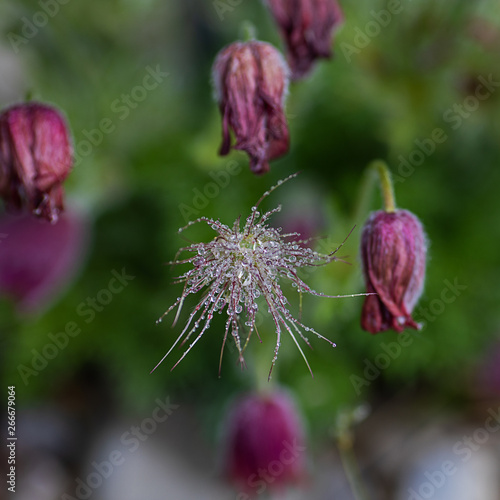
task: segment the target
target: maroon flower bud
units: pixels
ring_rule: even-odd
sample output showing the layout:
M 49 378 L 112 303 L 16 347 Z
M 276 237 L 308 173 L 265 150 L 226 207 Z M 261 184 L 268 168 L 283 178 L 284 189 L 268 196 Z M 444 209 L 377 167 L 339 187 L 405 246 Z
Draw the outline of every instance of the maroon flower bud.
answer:
M 87 238 L 87 224 L 81 217 L 68 213 L 60 217 L 57 223 L 50 224 L 43 220 L 39 220 L 25 214 L 16 216 L 4 214 L 0 217 L 0 293 L 12 299 L 21 312 L 38 310 L 44 307 L 74 276 L 81 264 L 85 253 Z
M 69 173 L 72 165 L 72 147 L 67 126 L 62 116 L 56 109 L 40 103 L 31 102 L 13 106 L 0 113 L 0 194 L 9 209 L 19 210 L 25 208 L 38 216 L 43 217 L 52 222 L 56 221 L 59 213 L 63 210 L 63 192 L 62 183 Z
M 254 495 L 259 492 L 255 487 L 264 482 L 268 488 L 278 490 L 305 478 L 305 449 L 302 423 L 294 404 L 288 395 L 282 392 L 269 394 L 249 394 L 236 401 L 229 413 L 224 431 L 226 440 L 225 472 L 230 480 L 248 495 Z
M 288 84 L 288 68 L 279 51 L 270 44 L 258 41 L 236 42 L 223 49 L 218 55 L 213 66 L 213 78 L 215 89 L 215 94 L 222 116 L 223 141 L 219 153 L 223 156 L 228 154 L 231 148 L 230 128 L 234 132 L 236 139 L 235 149 L 246 151 L 250 159 L 250 169 L 256 174 L 266 173 L 269 169 L 268 161 L 279 157 L 286 153 L 289 147 L 289 134 L 284 111 L 284 102 Z
M 404 327 L 421 328 L 411 317 L 411 313 L 422 291 L 425 277 L 426 251 L 426 238 L 420 221 L 411 213 L 405 210 L 398 210 L 391 212 L 381 210 L 371 214 L 363 229 L 361 241 L 361 255 L 367 292 L 378 294 L 366 296 L 362 312 L 361 325 L 363 329 L 374 334 L 391 328 L 398 332 L 404 331 Z
M 315 60 L 319 58 L 330 58 L 333 32 L 343 22 L 343 15 L 337 0 L 267 0 L 268 5 L 285 41 L 287 48 L 287 57 L 292 73 L 293 80 L 301 78 L 309 72 Z

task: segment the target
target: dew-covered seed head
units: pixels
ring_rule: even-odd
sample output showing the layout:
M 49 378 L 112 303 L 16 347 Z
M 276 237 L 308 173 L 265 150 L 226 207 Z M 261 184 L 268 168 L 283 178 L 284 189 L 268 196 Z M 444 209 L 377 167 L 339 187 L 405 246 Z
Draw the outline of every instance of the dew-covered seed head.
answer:
M 221 357 L 226 341 L 231 340 L 237 348 L 240 364 L 244 366 L 243 353 L 254 331 L 258 336 L 256 320 L 260 305 L 268 311 L 273 321 L 277 338 L 269 376 L 276 361 L 281 343 L 281 335 L 284 330 L 291 336 L 309 368 L 306 358 L 298 341 L 297 336 L 309 345 L 303 333 L 306 329 L 333 345 L 333 343 L 295 318 L 289 310 L 288 301 L 281 287 L 282 280 L 291 282 L 299 292 L 322 297 L 332 297 L 312 290 L 298 275 L 299 269 L 325 265 L 335 260 L 335 251 L 329 254 L 321 254 L 295 240 L 293 235 L 282 234 L 279 230 L 269 225 L 270 216 L 280 211 L 281 206 L 262 214 L 259 210 L 259 205 L 281 182 L 263 194 L 242 225 L 239 219 L 229 227 L 219 221 L 202 217 L 186 225 L 183 230 L 195 223 L 205 223 L 215 231 L 215 237 L 207 242 L 194 243 L 179 250 L 190 255 L 183 259 L 173 261 L 172 264 L 186 264 L 191 267 L 177 278 L 177 282 L 185 284 L 182 294 L 162 317 L 177 307 L 174 325 L 179 315 L 184 301 L 189 295 L 201 294 L 201 298 L 190 315 L 178 338 L 162 360 L 166 357 L 179 342 L 183 345 L 194 335 L 194 340 L 177 363 L 184 357 L 210 327 L 214 312 L 225 312 L 227 316 L 222 344 Z M 295 174 L 284 180 L 292 178 Z

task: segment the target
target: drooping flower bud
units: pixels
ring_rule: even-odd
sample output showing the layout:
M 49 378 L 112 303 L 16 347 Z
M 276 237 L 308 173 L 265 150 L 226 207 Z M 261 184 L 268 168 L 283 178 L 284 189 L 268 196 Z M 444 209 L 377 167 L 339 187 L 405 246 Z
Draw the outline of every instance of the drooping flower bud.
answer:
M 293 80 L 303 78 L 310 70 L 316 59 L 331 57 L 331 52 L 332 39 L 334 31 L 343 21 L 343 15 L 337 0 L 266 0 L 273 16 L 280 29 L 281 34 L 287 46 L 287 57 L 292 73 Z
M 236 42 L 223 49 L 218 55 L 213 66 L 213 77 L 216 99 L 219 105 L 222 116 L 223 141 L 219 153 L 223 156 L 228 154 L 231 148 L 230 128 L 236 137 L 235 149 L 246 151 L 250 159 L 250 169 L 256 174 L 266 173 L 269 169 L 268 161 L 280 157 L 289 150 L 289 134 L 284 111 L 284 102 L 288 85 L 288 67 L 279 51 L 270 44 L 258 41 Z
M 0 294 L 13 300 L 20 312 L 37 311 L 45 306 L 71 281 L 82 262 L 87 244 L 87 224 L 82 217 L 73 213 L 64 213 L 56 223 L 50 224 L 43 220 L 36 219 L 25 214 L 15 215 L 3 214 L 0 219 Z
M 363 329 L 374 334 L 392 328 L 399 333 L 407 327 L 418 329 L 421 327 L 411 318 L 411 313 L 423 290 L 426 260 L 426 238 L 421 223 L 415 215 L 405 210 L 388 211 L 380 210 L 371 214 L 364 227 L 361 239 L 361 255 L 367 292 L 378 294 L 366 296 L 362 311 L 361 324 Z
M 291 397 L 281 391 L 269 394 L 249 394 L 236 401 L 228 415 L 224 434 L 226 447 L 224 461 L 225 473 L 230 481 L 248 495 L 255 495 L 262 491 L 259 485 L 264 484 L 271 490 L 280 490 L 294 483 L 300 482 L 305 476 L 305 443 L 302 423 Z
M 58 215 L 63 209 L 63 192 L 62 183 L 69 173 L 72 165 L 72 148 L 68 127 L 60 112 L 49 106 L 34 102 L 28 102 L 11 107 L 0 113 L 0 195 L 4 200 L 8 209 L 19 210 L 25 208 L 31 212 L 52 222 L 57 221 Z

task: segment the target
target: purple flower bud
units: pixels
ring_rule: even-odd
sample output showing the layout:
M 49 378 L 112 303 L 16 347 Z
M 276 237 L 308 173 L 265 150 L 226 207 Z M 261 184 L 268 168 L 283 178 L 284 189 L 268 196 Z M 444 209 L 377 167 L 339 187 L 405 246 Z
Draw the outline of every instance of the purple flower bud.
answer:
M 421 328 L 411 317 L 411 313 L 423 289 L 426 259 L 426 238 L 420 221 L 411 213 L 405 210 L 397 210 L 391 213 L 381 210 L 371 214 L 364 227 L 361 240 L 361 255 L 367 292 L 378 294 L 366 296 L 362 312 L 361 325 L 364 330 L 374 334 L 391 328 L 398 332 L 404 331 L 404 327 Z
M 224 466 L 227 477 L 239 488 L 249 495 L 259 493 L 254 488 L 263 482 L 272 490 L 279 490 L 293 483 L 299 482 L 305 478 L 305 457 L 304 434 L 301 420 L 293 402 L 288 395 L 281 391 L 269 394 L 249 394 L 237 400 L 230 410 L 224 430 L 226 442 L 226 450 Z
M 11 298 L 22 312 L 39 310 L 49 302 L 74 276 L 82 261 L 87 245 L 87 224 L 81 217 L 68 213 L 60 217 L 57 223 L 51 224 L 24 214 L 15 216 L 4 214 L 0 217 L 0 293 Z
M 72 147 L 67 126 L 62 116 L 56 109 L 40 103 L 31 102 L 16 105 L 5 110 L 0 114 L 0 194 L 9 209 L 19 210 L 25 208 L 35 214 L 52 222 L 57 221 L 58 215 L 63 209 L 63 192 L 62 183 L 69 173 L 72 165 Z
M 284 102 L 288 85 L 288 68 L 279 51 L 270 44 L 258 41 L 236 42 L 223 49 L 218 55 L 213 66 L 213 78 L 216 97 L 222 116 L 223 141 L 219 153 L 223 156 L 228 154 L 231 148 L 230 128 L 236 137 L 235 149 L 246 151 L 250 159 L 250 169 L 256 174 L 266 173 L 269 169 L 268 161 L 279 157 L 286 153 L 289 147 L 289 134 L 284 111 Z
M 294 80 L 304 77 L 310 70 L 315 60 L 319 58 L 330 58 L 333 32 L 343 22 L 343 15 L 337 0 L 266 0 L 271 12 L 279 28 L 287 46 L 287 58 L 292 72 L 292 76 Z

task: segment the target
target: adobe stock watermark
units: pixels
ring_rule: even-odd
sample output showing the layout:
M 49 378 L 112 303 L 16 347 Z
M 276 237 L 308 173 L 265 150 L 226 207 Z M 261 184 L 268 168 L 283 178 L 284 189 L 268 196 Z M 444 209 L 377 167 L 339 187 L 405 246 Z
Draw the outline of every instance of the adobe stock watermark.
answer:
M 187 223 L 200 215 L 202 210 L 207 207 L 211 200 L 217 197 L 222 189 L 226 188 L 230 183 L 232 178 L 240 173 L 242 169 L 241 165 L 235 161 L 229 161 L 225 166 L 224 170 L 210 171 L 209 175 L 212 181 L 206 183 L 202 189 L 196 188 L 192 188 L 193 196 L 190 206 L 183 203 L 179 204 L 179 210 L 185 222 Z
M 443 487 L 449 478 L 455 474 L 460 470 L 460 464 L 468 462 L 477 451 L 490 440 L 491 435 L 500 431 L 500 407 L 496 409 L 492 408 L 488 408 L 488 416 L 485 420 L 483 426 L 477 428 L 469 435 L 464 435 L 461 440 L 457 441 L 454 445 L 452 449 L 454 455 L 460 457 L 460 461 L 446 460 L 439 469 L 431 471 L 425 471 L 424 475 L 426 480 L 419 485 L 416 489 L 412 488 L 408 488 L 408 500 L 427 500 L 433 497 L 437 490 Z
M 394 17 L 402 12 L 404 8 L 402 0 L 389 0 L 387 4 L 387 8 L 379 11 L 371 10 L 370 13 L 372 19 L 366 23 L 363 29 L 357 26 L 354 30 L 355 34 L 352 45 L 346 42 L 339 43 L 341 50 L 348 63 L 352 61 L 353 54 L 358 54 L 371 43 L 373 39 L 377 37 L 381 33 L 383 28 L 387 27 L 392 21 Z
M 144 418 L 138 426 L 132 426 L 121 435 L 120 440 L 121 445 L 125 448 L 125 453 L 118 449 L 111 451 L 106 460 L 100 461 L 92 461 L 91 466 L 93 470 L 83 479 L 78 476 L 75 480 L 75 485 L 74 496 L 66 493 L 61 496 L 61 500 L 88 500 L 92 495 L 103 483 L 107 479 L 111 476 L 115 469 L 125 463 L 127 456 L 136 451 L 142 443 L 149 439 L 150 436 L 155 433 L 159 426 L 167 420 L 179 406 L 170 402 L 170 398 L 168 396 L 164 402 L 158 397 L 155 402 L 156 406 L 152 412 L 151 417 Z
M 225 17 L 226 13 L 230 13 L 234 11 L 236 7 L 242 4 L 243 0 L 212 0 L 212 4 L 219 18 L 219 20 L 223 21 Z
M 482 76 L 477 77 L 479 83 L 476 87 L 474 93 L 467 96 L 462 103 L 456 103 L 444 111 L 442 115 L 442 119 L 449 127 L 450 131 L 455 131 L 459 129 L 467 119 L 479 109 L 481 104 L 492 96 L 500 86 L 500 81 L 495 80 L 493 74 L 489 74 L 488 77 Z M 405 157 L 402 155 L 398 155 L 398 162 L 397 171 L 394 172 L 393 179 L 395 183 L 403 182 L 415 172 L 415 167 L 421 166 L 436 150 L 438 146 L 446 142 L 449 136 L 445 129 L 441 127 L 436 127 L 432 131 L 426 138 L 420 139 L 416 139 L 414 143 L 416 147 Z
M 114 132 L 117 129 L 116 120 L 122 121 L 128 118 L 132 110 L 137 108 L 139 104 L 146 100 L 149 94 L 160 86 L 170 74 L 162 71 L 158 63 L 155 68 L 148 66 L 145 69 L 145 73 L 140 84 L 133 87 L 127 93 L 123 93 L 110 103 L 110 111 L 114 114 L 110 117 L 102 118 L 96 128 L 89 130 L 83 129 L 81 133 L 84 137 L 75 144 L 74 167 L 78 166 L 84 158 L 88 157 L 93 151 L 97 147 L 101 145 L 105 137 Z
M 83 330 L 76 321 L 68 321 L 63 329 L 59 332 L 47 334 L 48 341 L 40 350 L 34 349 L 31 350 L 32 357 L 30 365 L 19 364 L 17 370 L 24 384 L 27 385 L 31 376 L 36 376 L 48 366 L 49 362 L 57 357 L 68 345 L 71 339 L 77 337 Z M 128 274 L 124 268 L 119 272 L 113 269 L 111 272 L 112 276 L 106 287 L 99 290 L 94 297 L 88 297 L 76 307 L 76 314 L 84 319 L 84 323 L 89 324 L 95 319 L 97 313 L 103 311 L 105 307 L 111 303 L 115 295 L 121 293 L 135 277 Z
M 297 460 L 301 454 L 306 451 L 306 447 L 297 443 L 295 438 L 292 444 L 285 440 L 281 443 L 283 447 L 279 455 L 279 459 L 270 461 L 266 468 L 259 468 L 257 473 L 251 474 L 248 478 L 247 483 L 250 488 L 255 489 L 255 494 L 259 495 L 265 492 L 270 484 L 272 484 L 278 477 L 282 475 L 286 468 Z M 237 495 L 236 500 L 249 500 L 254 497 L 246 493 L 241 492 Z
M 11 31 L 6 35 L 16 55 L 19 52 L 21 47 L 29 43 L 48 23 L 50 19 L 55 17 L 59 12 L 62 5 L 68 4 L 70 0 L 39 0 L 38 4 L 40 8 L 29 18 L 25 16 L 21 17 L 22 26 L 21 29 L 21 35 Z
M 392 362 L 399 357 L 405 347 L 409 347 L 415 341 L 415 336 L 406 331 L 398 335 L 396 340 L 388 343 L 384 342 L 380 343 L 381 351 L 373 360 L 365 358 L 364 363 L 363 376 L 352 374 L 349 379 L 357 395 L 360 395 L 364 387 L 369 387 Z M 428 322 L 432 322 L 445 311 L 447 305 L 451 304 L 469 287 L 458 282 L 458 278 L 454 278 L 453 282 L 447 279 L 443 280 L 444 287 L 438 297 L 430 301 L 425 307 L 421 306 L 415 308 L 413 315 L 414 319 L 418 322 L 424 319 Z

